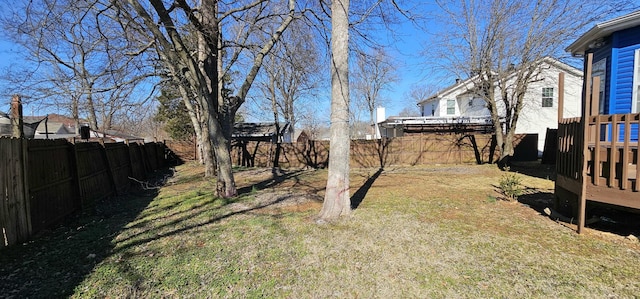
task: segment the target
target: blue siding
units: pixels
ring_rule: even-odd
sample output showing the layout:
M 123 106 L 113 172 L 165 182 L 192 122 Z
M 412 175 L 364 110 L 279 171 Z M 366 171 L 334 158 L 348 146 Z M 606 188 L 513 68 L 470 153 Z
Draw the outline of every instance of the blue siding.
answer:
M 632 101 L 632 89 L 634 70 L 634 55 L 636 49 L 640 48 L 640 45 L 635 45 L 625 48 L 617 49 L 617 67 L 616 71 L 613 75 L 615 79 L 615 83 L 612 87 L 610 111 L 617 114 L 624 113 L 630 113 L 632 106 L 631 99 Z
M 635 142 L 638 141 L 638 125 L 636 124 L 631 124 L 630 136 L 630 140 L 631 142 Z M 619 138 L 618 142 L 624 142 L 625 131 L 623 126 L 621 124 L 618 128 L 619 132 Z M 609 131 L 611 131 L 610 128 Z
M 632 96 L 634 69 L 634 58 L 635 50 L 640 49 L 640 26 L 616 32 L 612 36 L 612 76 L 610 84 L 610 93 L 609 113 L 623 114 L 631 112 L 632 104 Z
M 631 46 L 636 45 L 640 42 L 640 26 L 635 26 L 637 27 L 630 28 L 616 32 L 612 34 L 614 42 L 612 47 L 623 48 Z
M 605 83 L 605 114 L 625 114 L 631 112 L 632 102 L 635 51 L 640 48 L 640 26 L 627 29 L 613 33 L 606 41 L 606 45 L 603 47 L 594 51 L 594 63 L 606 57 L 607 57 L 607 79 Z M 638 141 L 638 125 L 631 126 L 631 141 Z M 619 126 L 620 141 L 624 140 L 624 129 Z M 606 130 L 612 137 L 611 126 L 607 126 Z
M 609 95 L 609 101 L 605 109 L 605 114 L 611 114 L 615 111 L 617 104 L 618 89 L 617 88 L 619 75 L 619 67 L 618 63 L 619 57 L 619 49 L 613 47 L 611 53 L 611 66 L 610 75 L 609 90 L 610 94 Z

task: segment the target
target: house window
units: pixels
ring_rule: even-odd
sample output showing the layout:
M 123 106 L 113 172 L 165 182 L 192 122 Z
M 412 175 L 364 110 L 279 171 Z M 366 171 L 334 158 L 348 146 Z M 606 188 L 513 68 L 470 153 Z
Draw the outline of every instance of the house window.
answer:
M 640 49 L 635 50 L 634 66 L 634 70 L 632 96 L 632 113 L 636 113 L 640 112 Z
M 592 64 L 592 79 L 595 77 L 600 77 L 600 86 L 599 99 L 598 108 L 599 114 L 605 114 L 605 93 L 606 71 L 606 57 Z
M 454 115 L 455 113 L 455 100 L 447 100 L 447 115 Z
M 553 103 L 554 89 L 552 88 L 542 88 L 542 107 L 553 107 Z

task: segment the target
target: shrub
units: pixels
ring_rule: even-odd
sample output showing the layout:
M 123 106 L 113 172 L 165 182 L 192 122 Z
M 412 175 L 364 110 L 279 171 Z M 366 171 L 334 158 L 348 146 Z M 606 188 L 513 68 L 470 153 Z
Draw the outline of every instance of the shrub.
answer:
M 503 175 L 499 182 L 500 192 L 504 195 L 506 200 L 510 201 L 514 201 L 523 193 L 523 189 L 521 183 L 521 177 L 514 173 L 508 173 Z

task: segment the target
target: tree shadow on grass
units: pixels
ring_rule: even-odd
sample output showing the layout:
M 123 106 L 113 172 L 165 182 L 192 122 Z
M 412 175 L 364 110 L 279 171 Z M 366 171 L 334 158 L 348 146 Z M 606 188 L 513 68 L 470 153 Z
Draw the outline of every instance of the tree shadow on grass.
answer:
M 515 172 L 534 177 L 555 181 L 556 177 L 555 165 L 543 164 L 539 161 L 512 161 L 510 167 L 510 171 Z
M 323 188 L 319 188 L 305 184 L 303 180 L 300 180 L 299 176 L 308 170 L 303 169 L 289 170 L 285 170 L 278 168 L 273 168 L 271 171 L 271 177 L 254 184 L 249 185 L 238 189 L 238 195 L 241 196 L 245 195 L 250 194 L 256 191 L 265 189 L 274 188 L 279 185 L 286 181 L 292 180 L 292 188 L 305 187 L 313 192 L 317 193 L 325 189 Z
M 237 215 L 246 214 L 269 207 L 288 200 L 298 195 L 294 194 L 285 194 L 283 195 L 274 197 L 273 200 L 251 206 L 237 205 L 241 208 L 233 209 L 228 209 L 226 204 L 217 207 L 201 209 L 200 211 L 193 211 L 193 213 L 186 213 L 180 217 L 173 220 L 154 227 L 150 230 L 144 231 L 119 240 L 118 243 L 122 245 L 118 247 L 117 252 L 123 252 L 130 248 L 151 242 L 174 236 L 201 227 L 220 222 L 226 219 Z M 184 225 L 188 222 L 205 214 L 212 214 L 212 212 L 219 212 L 214 216 L 209 216 L 207 220 Z M 275 217 L 279 217 L 279 214 L 270 214 Z M 150 233 L 151 230 L 158 231 L 154 233 Z M 149 235 L 147 238 L 142 235 Z
M 180 208 L 175 205 L 150 208 L 150 204 L 158 195 L 158 189 L 134 190 L 127 196 L 112 198 L 97 203 L 92 215 L 82 215 L 68 220 L 56 228 L 40 233 L 29 242 L 0 250 L 0 297 L 17 298 L 59 298 L 73 295 L 75 290 L 98 265 L 111 255 L 122 253 L 126 257 L 129 248 L 178 234 L 240 214 L 249 213 L 290 199 L 294 194 L 279 195 L 270 200 L 257 204 L 246 206 L 241 197 L 227 200 L 216 198 L 204 199 L 183 211 L 175 211 Z M 240 193 L 246 195 L 258 189 L 272 188 L 289 179 L 297 180 L 294 185 L 305 184 L 296 177 L 304 170 L 287 172 L 274 168 L 272 177 L 251 186 L 239 189 Z M 146 220 L 130 225 L 144 213 L 153 218 L 154 224 Z M 116 236 L 121 236 L 125 229 L 141 230 L 116 240 Z M 195 217 L 205 221 L 192 221 Z M 221 200 L 222 204 L 212 204 Z
M 140 214 L 158 194 L 158 188 L 130 190 L 129 195 L 110 198 L 97 203 L 91 213 L 85 213 L 68 218 L 56 228 L 43 231 L 32 237 L 30 241 L 0 250 L 0 297 L 11 298 L 56 298 L 67 297 L 73 294 L 75 289 L 94 268 L 98 264 L 105 258 L 111 254 L 114 244 L 112 240 L 123 228 Z M 168 178 L 169 170 L 157 172 L 155 186 L 162 183 L 160 178 L 164 179 Z
M 261 190 L 274 187 L 278 185 L 287 180 L 291 179 L 295 180 L 295 184 L 299 183 L 298 175 L 304 171 L 303 169 L 287 171 L 279 168 L 273 168 L 271 177 L 255 184 L 244 187 L 238 189 L 238 195 L 248 194 L 252 192 L 257 190 Z
M 364 199 L 369 190 L 380 175 L 383 171 L 384 169 L 383 168 L 379 168 L 374 174 L 370 176 L 356 192 L 352 195 L 350 199 L 351 201 L 351 208 L 353 209 L 357 209 Z

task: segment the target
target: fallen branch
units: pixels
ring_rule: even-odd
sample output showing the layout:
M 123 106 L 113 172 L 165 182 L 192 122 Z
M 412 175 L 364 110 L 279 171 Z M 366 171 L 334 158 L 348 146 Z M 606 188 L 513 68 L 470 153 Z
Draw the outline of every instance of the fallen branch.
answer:
M 169 174 L 165 174 L 160 178 L 156 178 L 152 181 L 141 181 L 137 179 L 132 177 L 128 177 L 129 179 L 138 183 L 143 190 L 146 190 L 159 189 L 165 185 L 168 180 L 172 177 L 175 171 L 172 167 Z

